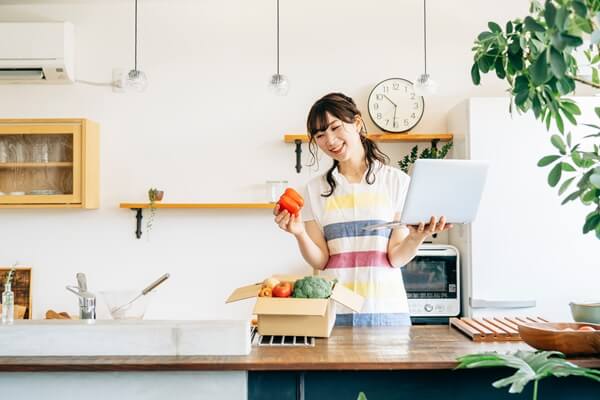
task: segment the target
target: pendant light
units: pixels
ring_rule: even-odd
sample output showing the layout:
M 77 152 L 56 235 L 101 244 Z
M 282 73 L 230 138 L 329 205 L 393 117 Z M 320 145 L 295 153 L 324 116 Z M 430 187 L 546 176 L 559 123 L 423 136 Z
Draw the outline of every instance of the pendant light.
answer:
M 427 72 L 427 27 L 426 4 L 427 0 L 423 0 L 423 16 L 424 38 L 424 73 L 417 78 L 414 86 L 415 92 L 417 95 L 421 96 L 433 94 L 437 91 L 437 83 L 433 80 Z
M 130 70 L 127 75 L 125 85 L 133 90 L 141 92 L 145 90 L 148 84 L 146 74 L 142 71 L 138 70 L 137 54 L 137 50 L 138 44 L 137 45 L 138 29 L 138 0 L 135 0 L 135 25 L 134 48 L 134 69 Z
M 279 96 L 284 96 L 288 94 L 290 86 L 288 78 L 284 75 L 280 74 L 279 67 L 279 0 L 277 0 L 277 63 L 277 73 L 271 76 L 269 83 L 269 87 L 270 91 Z

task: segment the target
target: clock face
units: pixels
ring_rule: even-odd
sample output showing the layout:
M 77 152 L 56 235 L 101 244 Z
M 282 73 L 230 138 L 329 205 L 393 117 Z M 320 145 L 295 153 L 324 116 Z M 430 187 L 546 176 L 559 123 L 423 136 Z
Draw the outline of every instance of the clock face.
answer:
M 391 78 L 378 83 L 371 92 L 368 99 L 368 108 L 369 114 L 373 122 L 382 130 L 388 132 L 396 133 L 408 131 L 418 124 L 424 112 L 424 98 L 416 95 L 414 91 L 413 85 L 410 81 L 399 78 Z

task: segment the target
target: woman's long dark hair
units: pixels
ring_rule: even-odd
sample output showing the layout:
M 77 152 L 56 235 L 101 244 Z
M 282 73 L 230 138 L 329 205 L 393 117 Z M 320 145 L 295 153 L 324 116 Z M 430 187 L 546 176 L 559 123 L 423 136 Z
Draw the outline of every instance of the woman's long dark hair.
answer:
M 309 150 L 313 158 L 311 165 L 318 164 L 317 156 L 318 146 L 315 141 L 315 135 L 320 131 L 324 131 L 328 128 L 327 119 L 327 113 L 328 113 L 346 123 L 355 123 L 357 116 L 363 118 L 353 99 L 341 93 L 331 93 L 324 96 L 316 102 L 310 109 L 307 120 L 307 127 L 309 134 Z M 367 167 L 366 182 L 371 185 L 375 180 L 374 171 L 374 164 L 376 160 L 384 164 L 389 163 L 389 157 L 383 153 L 373 141 L 367 137 L 366 127 L 363 120 L 360 134 L 361 142 L 364 148 Z M 326 180 L 330 187 L 330 192 L 321 194 L 324 198 L 332 195 L 336 187 L 336 183 L 333 177 L 333 172 L 338 166 L 339 162 L 335 159 L 331 168 L 327 171 Z

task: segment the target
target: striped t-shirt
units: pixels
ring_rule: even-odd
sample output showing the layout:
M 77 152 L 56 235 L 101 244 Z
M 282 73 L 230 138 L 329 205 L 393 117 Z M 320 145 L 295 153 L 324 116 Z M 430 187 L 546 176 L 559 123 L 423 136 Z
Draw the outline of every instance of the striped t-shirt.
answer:
M 330 258 L 322 274 L 336 278 L 339 282 L 366 298 L 361 314 L 348 315 L 353 311 L 339 304 L 336 306 L 339 319 L 352 321 L 352 325 L 403 325 L 409 323 L 407 298 L 400 269 L 392 267 L 387 256 L 387 248 L 391 230 L 387 229 L 368 231 L 361 229 L 365 226 L 392 220 L 395 214 L 401 212 L 408 187 L 410 177 L 398 169 L 376 162 L 374 166 L 374 180 L 372 184 L 366 183 L 366 172 L 360 183 L 351 183 L 336 170 L 332 173 L 337 185 L 332 196 L 326 197 L 320 196 L 331 191 L 324 175 L 310 180 L 305 189 L 305 205 L 302 211 L 304 221 L 314 220 L 322 230 L 329 249 Z

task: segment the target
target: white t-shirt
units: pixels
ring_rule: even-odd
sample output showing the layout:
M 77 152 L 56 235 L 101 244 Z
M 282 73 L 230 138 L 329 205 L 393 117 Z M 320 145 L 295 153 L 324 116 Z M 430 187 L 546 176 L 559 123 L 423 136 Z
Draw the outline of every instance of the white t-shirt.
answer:
M 339 279 L 337 281 L 366 298 L 361 313 L 408 313 L 408 303 L 400 268 L 393 268 L 387 257 L 387 247 L 391 233 L 390 229 L 370 231 L 362 230 L 364 226 L 392 220 L 395 214 L 402 211 L 410 179 L 408 175 L 396 168 L 375 161 L 373 168 L 375 181 L 371 184 L 366 183 L 366 172 L 360 183 L 350 183 L 337 169 L 332 173 L 337 185 L 331 197 L 320 196 L 331 191 L 324 175 L 313 179 L 307 184 L 304 195 L 305 203 L 302 213 L 304 221 L 314 220 L 322 230 L 329 249 L 330 258 L 322 274 Z M 351 313 L 351 309 L 341 306 L 336 308 L 339 314 Z

